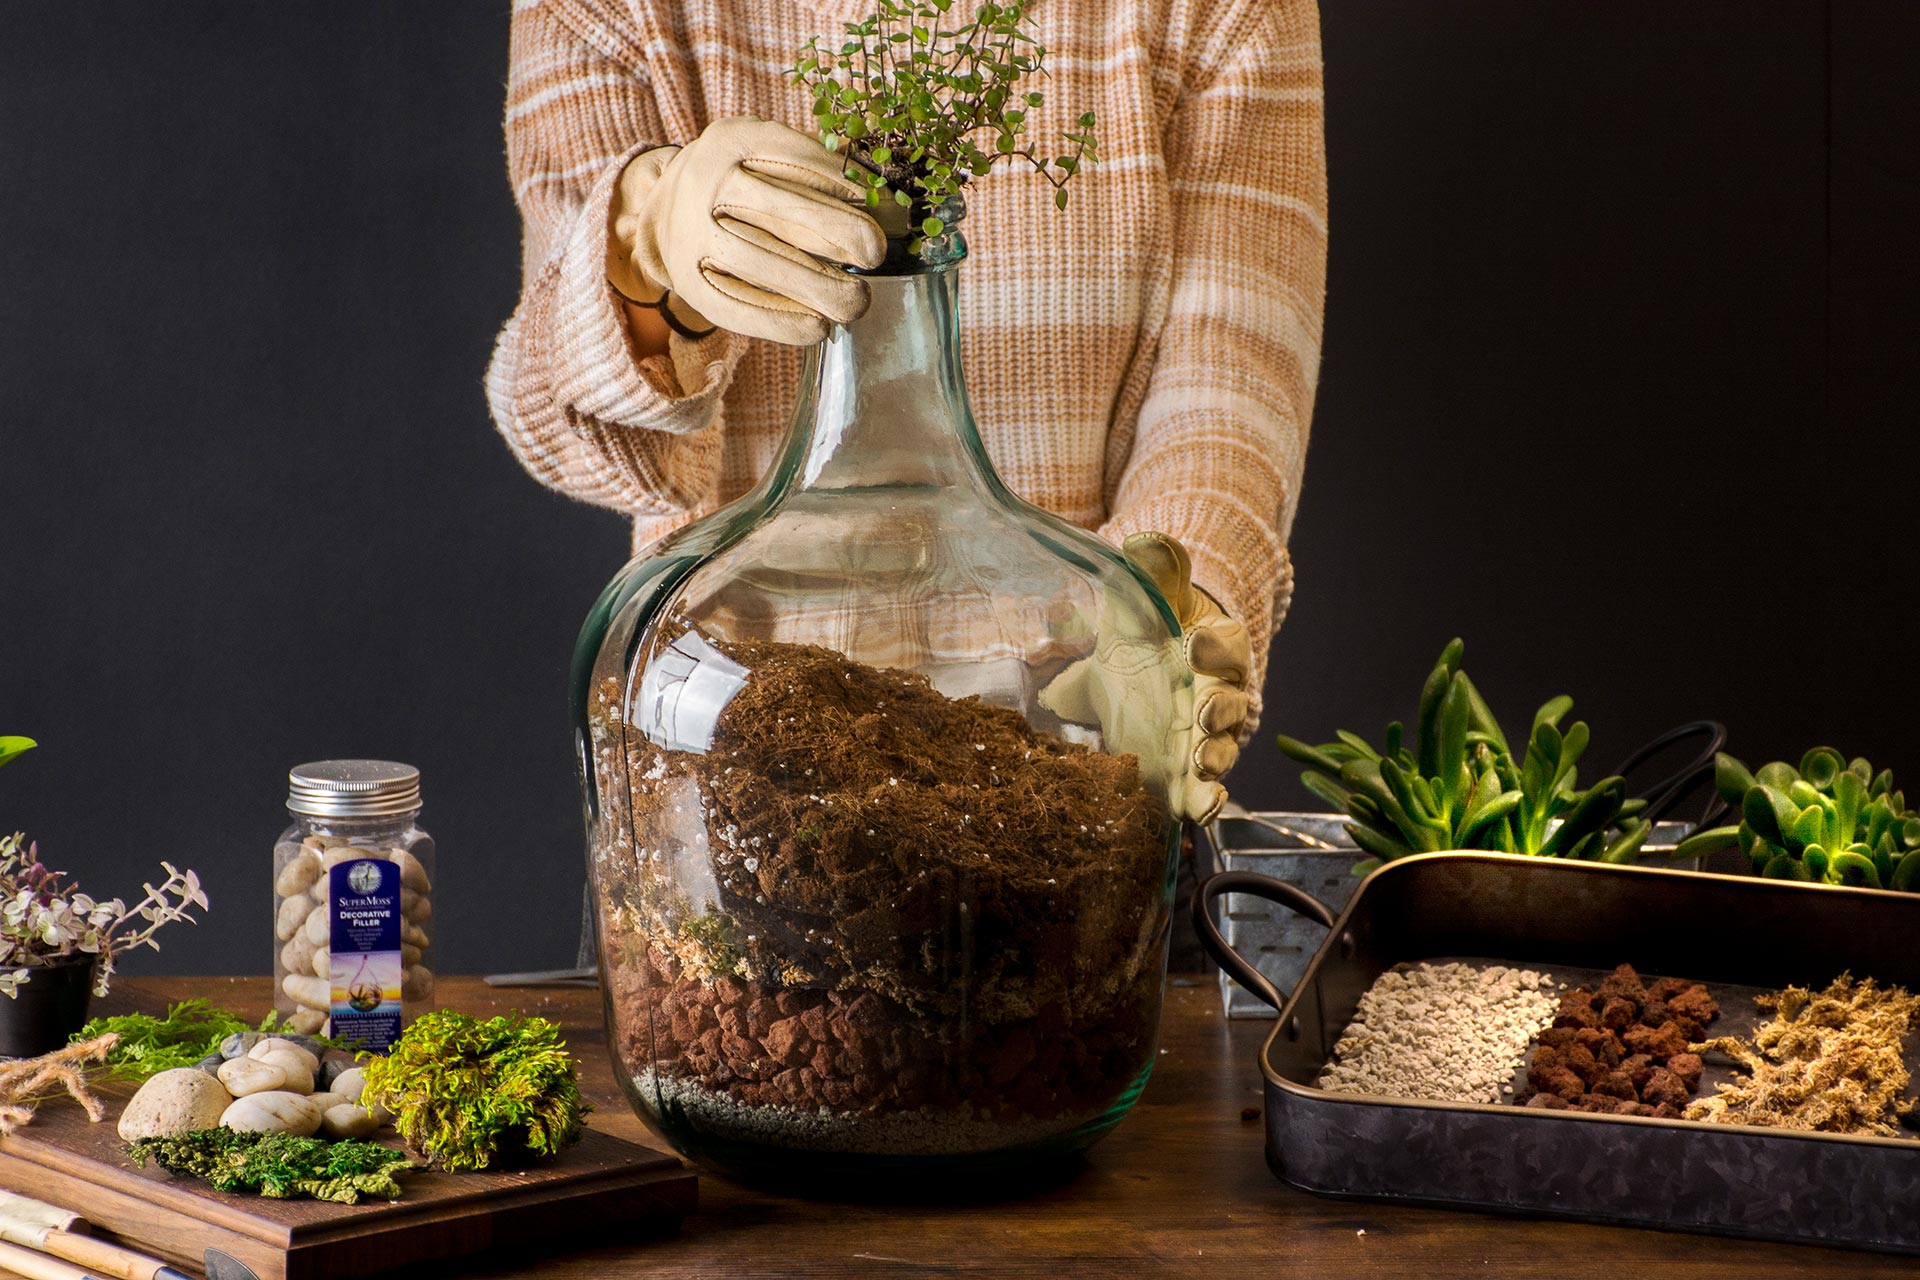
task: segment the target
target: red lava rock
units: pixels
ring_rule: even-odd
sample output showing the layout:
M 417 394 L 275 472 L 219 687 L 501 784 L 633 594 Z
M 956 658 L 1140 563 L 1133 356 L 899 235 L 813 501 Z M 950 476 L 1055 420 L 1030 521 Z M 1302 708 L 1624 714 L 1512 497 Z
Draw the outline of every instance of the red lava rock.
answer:
M 811 1062 L 813 1045 L 797 1017 L 790 1017 L 776 1022 L 769 1028 L 762 1041 L 769 1055 L 791 1067 L 798 1067 Z
M 1648 993 L 1637 973 L 1631 965 L 1624 964 L 1619 966 L 1599 984 L 1598 996 L 1602 1002 L 1612 999 L 1624 999 L 1632 1006 L 1636 1015 L 1639 1009 L 1648 999 Z
M 1565 1063 L 1566 1069 L 1583 1082 L 1590 1083 L 1601 1073 L 1601 1067 L 1594 1054 L 1583 1045 L 1576 1045 L 1566 1052 Z
M 1550 1106 L 1535 1099 L 1552 1096 L 1561 1107 L 1601 1114 L 1673 1117 L 1680 1115 L 1699 1085 L 1704 1068 L 1699 1056 L 1687 1052 L 1689 1041 L 1700 1038 L 1705 1025 L 1718 1016 L 1719 1009 L 1705 985 L 1667 977 L 1646 986 L 1631 966 L 1621 965 L 1594 987 L 1582 986 L 1562 994 L 1554 1026 L 1538 1036 L 1520 1103 L 1531 1106 Z
M 1554 1026 L 1540 1033 L 1537 1039 L 1541 1046 L 1563 1049 L 1571 1046 L 1577 1039 L 1577 1029 L 1572 1027 Z
M 1577 988 L 1563 994 L 1554 1021 L 1554 1026 L 1581 1028 L 1599 1026 L 1599 1017 L 1591 992 Z
M 1632 1082 L 1626 1073 L 1616 1070 L 1605 1073 L 1591 1085 L 1591 1093 L 1632 1101 L 1638 1101 L 1638 1095 Z
M 863 992 L 847 1006 L 846 1017 L 848 1025 L 858 1031 L 872 1031 L 882 1028 L 886 1022 L 884 1005 L 880 997 L 872 992 Z
M 1669 998 L 1667 1002 L 1668 1014 L 1672 1019 L 1690 1021 L 1702 1030 L 1716 1019 L 1720 1011 L 1717 1003 L 1703 985 L 1695 984 Z
M 1671 977 L 1665 977 L 1656 980 L 1648 990 L 1648 999 L 1664 1001 L 1695 984 L 1683 979 Z
M 1690 1094 L 1683 1082 L 1665 1068 L 1655 1068 L 1641 1094 L 1644 1100 L 1656 1105 L 1665 1104 L 1683 1108 L 1689 1100 Z
M 1531 1108 L 1541 1109 L 1560 1110 L 1568 1109 L 1568 1102 L 1563 1098 L 1551 1093 L 1538 1093 L 1528 1098 L 1524 1105 Z
M 1566 1068 L 1556 1068 L 1538 1076 L 1533 1083 L 1542 1091 L 1556 1095 L 1563 1099 L 1570 1101 L 1584 1095 L 1585 1085 L 1581 1078 Z
M 1670 1020 L 1658 1026 L 1647 1050 L 1657 1059 L 1665 1060 L 1677 1055 L 1687 1052 L 1691 1038 L 1677 1022 Z
M 1610 1030 L 1618 1031 L 1632 1025 L 1638 1016 L 1638 1008 L 1633 1001 L 1618 997 L 1609 997 L 1602 1007 L 1600 1018 L 1602 1026 Z
M 1619 1063 L 1623 1055 L 1621 1042 L 1616 1034 L 1610 1030 L 1600 1029 L 1582 1029 L 1577 1032 L 1577 1043 L 1586 1048 L 1603 1067 L 1612 1067 Z

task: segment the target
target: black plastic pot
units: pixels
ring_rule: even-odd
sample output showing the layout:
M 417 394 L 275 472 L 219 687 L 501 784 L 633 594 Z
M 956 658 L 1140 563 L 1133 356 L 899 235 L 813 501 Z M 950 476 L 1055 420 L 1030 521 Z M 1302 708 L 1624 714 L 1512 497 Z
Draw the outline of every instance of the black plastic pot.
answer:
M 28 966 L 29 979 L 18 987 L 12 1000 L 0 995 L 0 1057 L 33 1057 L 63 1047 L 86 1020 L 94 978 L 95 956 L 81 956 L 49 966 Z

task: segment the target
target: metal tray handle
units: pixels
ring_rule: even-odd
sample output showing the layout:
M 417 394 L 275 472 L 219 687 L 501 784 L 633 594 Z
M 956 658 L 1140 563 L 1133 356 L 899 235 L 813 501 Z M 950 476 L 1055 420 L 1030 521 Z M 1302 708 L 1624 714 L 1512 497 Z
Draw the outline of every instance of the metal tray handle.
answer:
M 1225 871 L 1210 876 L 1197 887 L 1191 903 L 1192 924 L 1201 944 L 1221 969 L 1277 1011 L 1287 997 L 1226 941 L 1210 911 L 1213 902 L 1226 893 L 1242 893 L 1284 906 L 1331 930 L 1336 920 L 1333 912 L 1317 899 L 1296 886 L 1273 877 L 1248 871 Z

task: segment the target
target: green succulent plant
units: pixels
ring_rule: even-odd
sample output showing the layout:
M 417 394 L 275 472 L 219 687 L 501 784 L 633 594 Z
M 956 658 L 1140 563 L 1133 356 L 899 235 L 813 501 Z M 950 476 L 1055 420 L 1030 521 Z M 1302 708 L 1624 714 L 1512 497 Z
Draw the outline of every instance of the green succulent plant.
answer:
M 1610 776 L 1581 791 L 1577 785 L 1577 763 L 1590 741 L 1586 722 L 1559 727 L 1573 705 L 1571 697 L 1555 697 L 1537 711 L 1518 762 L 1492 712 L 1461 666 L 1464 642 L 1457 637 L 1447 645 L 1423 686 L 1412 744 L 1399 721 L 1387 726 L 1383 747 L 1376 749 L 1358 734 L 1341 730 L 1336 741 L 1315 747 L 1281 735 L 1280 750 L 1310 768 L 1302 774 L 1302 784 L 1351 818 L 1347 828 L 1358 846 L 1373 856 L 1354 868 L 1361 875 L 1383 862 L 1414 853 L 1470 849 L 1611 862 L 1631 862 L 1646 838 L 1650 825 L 1637 817 L 1645 802 L 1627 797 L 1625 779 Z
M 1716 786 L 1722 798 L 1741 812 L 1741 822 L 1699 833 L 1681 844 L 1675 857 L 1703 855 L 1737 847 L 1747 854 L 1756 873 L 1772 878 L 1912 891 L 1920 888 L 1920 816 L 1906 807 L 1904 793 L 1894 789 L 1890 770 L 1875 771 L 1865 758 L 1846 759 L 1837 749 L 1821 746 L 1806 752 L 1797 769 L 1783 762 L 1770 762 L 1755 773 L 1724 752 L 1716 758 Z

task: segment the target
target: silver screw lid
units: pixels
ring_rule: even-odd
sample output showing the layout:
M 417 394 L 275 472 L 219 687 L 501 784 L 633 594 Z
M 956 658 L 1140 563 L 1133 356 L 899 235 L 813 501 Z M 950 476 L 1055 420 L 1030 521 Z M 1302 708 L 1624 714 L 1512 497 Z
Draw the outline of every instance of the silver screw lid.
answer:
M 394 762 L 350 759 L 312 762 L 300 765 L 289 771 L 288 809 L 294 813 L 326 817 L 373 817 L 403 814 L 421 808 L 419 772 L 414 766 Z

